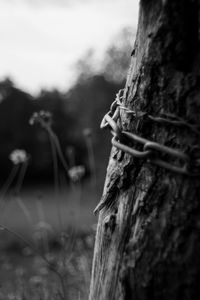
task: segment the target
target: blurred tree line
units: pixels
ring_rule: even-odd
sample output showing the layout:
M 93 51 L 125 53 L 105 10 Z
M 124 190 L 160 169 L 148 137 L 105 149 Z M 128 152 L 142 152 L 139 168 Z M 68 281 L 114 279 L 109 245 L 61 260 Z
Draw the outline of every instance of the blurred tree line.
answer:
M 52 127 L 59 139 L 64 154 L 65 154 L 69 164 L 84 165 L 89 176 L 89 170 L 88 157 L 84 133 L 84 129 L 90 128 L 94 149 L 97 172 L 97 176 L 102 177 L 105 172 L 110 146 L 110 138 L 109 133 L 101 132 L 99 127 L 102 118 L 108 110 L 110 105 L 113 101 L 118 90 L 124 86 L 124 77 L 127 71 L 131 53 L 130 44 L 130 29 L 125 29 L 117 39 L 120 43 L 116 43 L 109 48 L 105 56 L 101 69 L 95 70 L 88 56 L 90 52 L 77 63 L 77 69 L 78 75 L 77 80 L 73 87 L 65 93 L 55 90 L 42 90 L 38 95 L 34 97 L 15 86 L 11 79 L 7 78 L 0 82 L 0 139 L 1 143 L 0 152 L 0 163 L 1 167 L 0 180 L 2 181 L 6 179 L 12 167 L 12 163 L 9 159 L 9 154 L 15 149 L 24 149 L 31 156 L 25 182 L 38 182 L 51 181 L 53 178 L 53 166 L 51 148 L 47 132 L 41 126 L 30 126 L 29 120 L 33 113 L 42 110 L 51 112 L 53 116 L 53 122 Z M 70 161 L 69 152 L 74 156 L 73 162 Z

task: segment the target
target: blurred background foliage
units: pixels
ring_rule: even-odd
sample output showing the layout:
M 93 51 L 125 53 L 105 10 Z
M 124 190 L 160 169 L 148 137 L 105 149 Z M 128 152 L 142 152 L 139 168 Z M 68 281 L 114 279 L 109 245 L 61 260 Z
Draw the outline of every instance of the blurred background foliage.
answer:
M 124 86 L 126 76 L 131 55 L 130 28 L 125 28 L 116 38 L 107 51 L 101 66 L 96 67 L 93 58 L 94 54 L 93 50 L 89 50 L 77 63 L 74 69 L 77 74 L 77 79 L 72 88 L 64 93 L 56 89 L 50 90 L 41 90 L 39 94 L 34 96 L 27 93 L 17 87 L 11 78 L 6 78 L 0 82 L 0 138 L 1 142 L 0 153 L 0 162 L 1 166 L 0 179 L 2 183 L 9 175 L 12 165 L 8 155 L 15 149 L 25 149 L 31 157 L 24 184 L 32 184 L 44 182 L 49 183 L 53 181 L 53 166 L 51 149 L 48 136 L 45 130 L 39 126 L 30 126 L 29 119 L 33 113 L 41 110 L 50 111 L 53 116 L 53 129 L 60 141 L 62 149 L 69 161 L 69 152 L 73 152 L 74 159 L 73 164 L 77 165 L 81 164 L 85 166 L 87 171 L 87 177 L 90 174 L 86 143 L 84 135 L 84 129 L 90 128 L 93 142 L 97 172 L 97 176 L 100 180 L 104 178 L 110 147 L 110 138 L 109 133 L 101 132 L 99 126 L 102 118 L 108 110 L 110 105 L 113 101 L 118 90 Z
M 88 295 L 94 240 L 97 218 L 92 213 L 102 194 L 102 189 L 111 146 L 111 138 L 109 130 L 101 131 L 100 124 L 103 117 L 109 108 L 119 90 L 124 87 L 131 56 L 132 35 L 129 28 L 125 28 L 115 38 L 108 48 L 102 61 L 97 61 L 98 56 L 93 49 L 89 49 L 75 65 L 72 71 L 72 77 L 76 76 L 76 80 L 71 88 L 65 91 L 56 89 L 43 89 L 38 94 L 32 95 L 18 87 L 9 76 L 0 82 L 0 163 L 1 167 L 0 178 L 0 230 L 1 234 L 0 245 L 0 264 L 1 268 L 0 277 L 0 300 L 15 299 L 88 299 Z M 49 129 L 36 121 L 40 115 L 46 116 L 46 123 Z M 17 149 L 24 149 L 28 155 L 23 151 L 13 151 Z M 67 164 L 62 163 L 67 159 Z

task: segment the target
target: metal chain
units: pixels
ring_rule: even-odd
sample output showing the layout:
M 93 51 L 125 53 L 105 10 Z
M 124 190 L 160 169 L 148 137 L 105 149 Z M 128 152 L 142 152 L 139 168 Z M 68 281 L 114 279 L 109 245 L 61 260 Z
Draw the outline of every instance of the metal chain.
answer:
M 117 123 L 120 116 L 120 109 L 124 110 L 128 113 L 132 114 L 135 116 L 143 116 L 147 113 L 138 113 L 125 107 L 121 105 L 121 98 L 122 100 L 121 92 L 124 90 L 120 90 L 116 97 L 115 101 L 111 105 L 109 112 L 105 115 L 101 123 L 101 127 L 102 129 L 110 127 L 113 136 L 112 141 L 112 145 L 124 152 L 129 154 L 137 158 L 145 159 L 149 162 L 153 164 L 169 170 L 180 174 L 184 174 L 190 176 L 200 176 L 200 173 L 194 173 L 189 172 L 188 167 L 191 160 L 189 156 L 181 151 L 161 144 L 157 142 L 151 141 L 136 134 L 126 131 L 121 130 Z M 162 157 L 166 155 L 170 156 L 175 159 L 178 160 L 179 164 L 173 164 L 166 161 L 166 160 Z M 177 120 L 168 120 L 169 123 L 173 122 L 174 126 L 179 122 L 185 126 L 187 123 L 181 119 Z M 142 150 L 135 149 L 133 146 L 129 146 L 130 143 L 135 144 L 142 146 Z M 148 116 L 155 121 L 163 121 L 163 117 L 156 117 Z M 165 122 L 168 119 L 164 119 Z

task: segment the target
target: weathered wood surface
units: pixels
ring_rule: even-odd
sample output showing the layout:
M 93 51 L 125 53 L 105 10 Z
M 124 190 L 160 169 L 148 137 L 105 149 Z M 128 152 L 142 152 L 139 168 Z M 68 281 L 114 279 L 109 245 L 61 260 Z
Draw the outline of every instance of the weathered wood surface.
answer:
M 125 154 L 113 147 L 111 153 L 103 195 L 103 199 L 115 203 L 111 208 L 102 210 L 99 215 L 94 254 L 90 293 L 90 300 L 116 300 L 185 299 L 200 299 L 200 287 L 199 283 L 200 267 L 200 179 L 176 174 Z M 123 104 L 129 108 L 156 116 L 162 113 L 172 113 L 182 118 L 188 122 L 200 126 L 200 70 L 199 35 L 199 11 L 200 1 L 194 0 L 154 0 L 142 0 L 140 4 L 140 11 L 137 35 L 124 95 Z M 124 130 L 135 132 L 144 137 L 186 152 L 190 156 L 195 155 L 199 156 L 200 136 L 185 126 L 174 126 L 152 122 L 144 118 L 137 119 L 121 110 L 121 125 Z M 177 163 L 175 158 L 171 163 Z

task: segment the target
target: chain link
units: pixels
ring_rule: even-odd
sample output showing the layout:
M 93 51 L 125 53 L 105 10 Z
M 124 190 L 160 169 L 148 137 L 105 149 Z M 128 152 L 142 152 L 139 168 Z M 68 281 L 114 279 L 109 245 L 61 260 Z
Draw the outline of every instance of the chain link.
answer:
M 126 145 L 122 143 L 117 141 L 116 138 L 116 137 L 115 135 L 112 139 L 112 144 L 119 149 L 127 153 L 128 153 L 137 158 L 148 158 L 150 156 L 151 152 L 150 150 L 144 151 L 139 151 Z
M 136 134 L 126 131 L 122 131 L 117 123 L 120 116 L 120 109 L 124 110 L 128 113 L 130 113 L 137 117 L 147 115 L 145 112 L 137 113 L 121 105 L 121 98 L 122 100 L 121 92 L 124 90 L 120 90 L 116 97 L 115 101 L 111 105 L 109 112 L 105 115 L 101 123 L 101 127 L 102 129 L 110 127 L 113 136 L 112 141 L 112 145 L 124 152 L 129 154 L 137 158 L 145 159 L 149 162 L 153 164 L 161 167 L 176 173 L 183 174 L 190 176 L 200 176 L 200 173 L 192 173 L 188 171 L 188 166 L 190 163 L 190 157 L 186 154 L 179 150 L 164 145 L 157 142 L 151 141 Z M 167 156 L 166 155 L 176 159 L 176 165 L 175 162 L 173 164 L 166 161 L 163 156 Z M 142 146 L 142 150 L 135 149 L 133 146 L 129 146 L 130 143 L 137 144 Z M 174 125 L 180 122 L 185 125 L 185 121 L 181 120 L 177 121 L 169 120 L 169 122 L 173 122 Z M 162 121 L 162 117 L 154 117 L 150 116 L 150 119 L 158 119 L 155 121 Z M 177 161 L 180 163 L 177 165 Z

